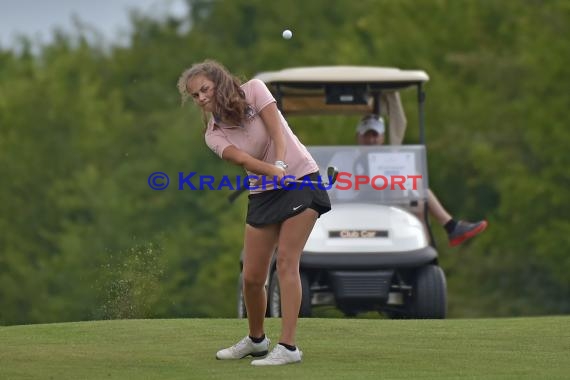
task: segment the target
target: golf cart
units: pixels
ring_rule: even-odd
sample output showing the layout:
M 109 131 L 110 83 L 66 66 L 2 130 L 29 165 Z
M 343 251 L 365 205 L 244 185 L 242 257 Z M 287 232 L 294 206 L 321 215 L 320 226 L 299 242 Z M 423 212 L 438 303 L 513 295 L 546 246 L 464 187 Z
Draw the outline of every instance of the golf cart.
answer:
M 333 305 L 349 317 L 365 311 L 377 311 L 391 318 L 445 318 L 447 307 L 446 282 L 444 273 L 438 264 L 438 256 L 427 216 L 427 197 L 428 181 L 423 113 L 424 94 L 422 85 L 429 80 L 426 72 L 379 67 L 349 66 L 322 66 L 318 67 L 301 67 L 261 73 L 256 76 L 265 82 L 273 94 L 282 113 L 291 121 L 295 115 L 364 115 L 372 113 L 387 116 L 390 121 L 388 132 L 390 145 L 374 146 L 340 145 L 336 146 L 307 146 L 319 166 L 322 177 L 326 177 L 326 167 L 334 166 L 339 169 L 338 181 L 329 191 L 333 209 L 319 218 L 305 246 L 300 265 L 302 292 L 301 317 L 311 316 L 313 308 L 323 305 Z M 400 91 L 416 87 L 418 104 L 419 144 L 402 145 L 406 121 L 400 99 Z M 276 270 L 275 252 L 267 282 L 268 296 L 267 317 L 281 317 L 279 281 Z M 242 293 L 242 277 L 240 273 L 238 288 L 238 317 L 246 317 Z M 355 122 L 346 126 L 354 131 Z M 399 179 L 400 183 L 391 183 L 394 178 Z

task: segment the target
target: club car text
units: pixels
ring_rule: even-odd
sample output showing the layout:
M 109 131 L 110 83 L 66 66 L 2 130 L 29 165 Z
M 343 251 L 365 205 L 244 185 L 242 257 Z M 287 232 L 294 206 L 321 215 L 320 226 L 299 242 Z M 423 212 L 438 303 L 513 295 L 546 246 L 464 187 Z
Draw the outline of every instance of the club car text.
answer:
M 358 238 L 377 238 L 381 237 L 384 238 L 388 237 L 388 231 L 384 230 L 335 230 L 333 231 L 329 231 L 329 237 L 334 238 L 349 238 L 353 239 Z

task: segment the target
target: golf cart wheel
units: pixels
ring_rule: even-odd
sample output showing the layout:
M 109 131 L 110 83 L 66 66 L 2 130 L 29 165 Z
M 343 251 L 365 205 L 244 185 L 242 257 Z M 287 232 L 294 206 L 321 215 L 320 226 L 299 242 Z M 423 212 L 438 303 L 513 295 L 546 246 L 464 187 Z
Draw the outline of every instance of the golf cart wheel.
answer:
M 311 305 L 312 296 L 308 274 L 305 272 L 301 271 L 300 274 L 302 293 L 302 297 L 300 309 L 299 313 L 299 317 L 312 317 L 312 303 Z
M 429 265 L 424 267 L 419 268 L 416 274 L 414 293 L 412 300 L 413 317 L 421 319 L 445 319 L 447 308 L 446 283 L 445 274 L 439 266 L 435 265 Z
M 244 274 L 240 273 L 238 281 L 237 304 L 237 317 L 240 319 L 247 318 L 247 311 L 245 305 L 243 294 L 243 275 Z
M 271 276 L 268 295 L 268 313 L 270 317 L 282 317 L 281 306 L 280 288 L 278 276 L 276 271 L 274 271 Z M 303 272 L 300 272 L 302 295 L 301 304 L 299 312 L 299 317 L 309 317 L 312 315 L 311 304 L 311 297 L 309 280 L 307 274 Z

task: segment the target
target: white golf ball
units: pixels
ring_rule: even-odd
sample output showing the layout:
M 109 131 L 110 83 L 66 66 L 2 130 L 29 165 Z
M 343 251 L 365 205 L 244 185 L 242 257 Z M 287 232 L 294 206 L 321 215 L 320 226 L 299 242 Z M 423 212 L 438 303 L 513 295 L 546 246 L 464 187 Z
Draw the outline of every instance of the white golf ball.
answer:
M 293 34 L 291 30 L 287 29 L 282 32 L 282 37 L 285 39 L 291 39 Z

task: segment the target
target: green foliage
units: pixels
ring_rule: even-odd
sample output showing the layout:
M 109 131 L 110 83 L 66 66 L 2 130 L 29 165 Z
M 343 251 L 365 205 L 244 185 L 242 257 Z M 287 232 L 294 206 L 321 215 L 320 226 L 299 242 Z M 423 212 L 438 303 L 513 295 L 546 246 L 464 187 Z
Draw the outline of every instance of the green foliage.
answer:
M 14 51 L 0 50 L 0 320 L 0 324 L 33 323 L 90 319 L 235 315 L 235 293 L 242 240 L 245 199 L 230 207 L 227 203 L 228 190 L 201 191 L 177 190 L 178 172 L 236 176 L 243 171 L 219 160 L 204 144 L 202 119 L 195 107 L 181 107 L 175 85 L 181 71 L 196 61 L 214 57 L 244 79 L 260 71 L 307 65 L 362 64 L 426 70 L 428 74 L 426 114 L 431 187 L 456 218 L 489 218 L 490 229 L 471 243 L 452 250 L 446 247 L 443 230 L 434 225 L 440 255 L 448 277 L 451 316 L 559 314 L 570 312 L 570 240 L 569 157 L 570 133 L 566 125 L 566 112 L 570 101 L 565 80 L 569 75 L 570 52 L 564 37 L 569 32 L 570 8 L 565 1 L 388 0 L 351 2 L 324 0 L 271 3 L 259 0 L 208 1 L 188 0 L 191 10 L 185 19 L 154 20 L 143 14 L 134 14 L 130 47 L 104 47 L 78 30 L 75 36 L 59 32 L 54 43 L 36 48 L 26 39 Z M 306 144 L 352 144 L 354 119 L 291 118 L 291 126 Z M 170 188 L 155 192 L 146 185 L 149 174 L 160 170 L 171 176 Z M 403 94 L 409 122 L 409 142 L 417 138 L 414 94 Z M 285 27 L 294 31 L 291 41 L 280 38 Z

